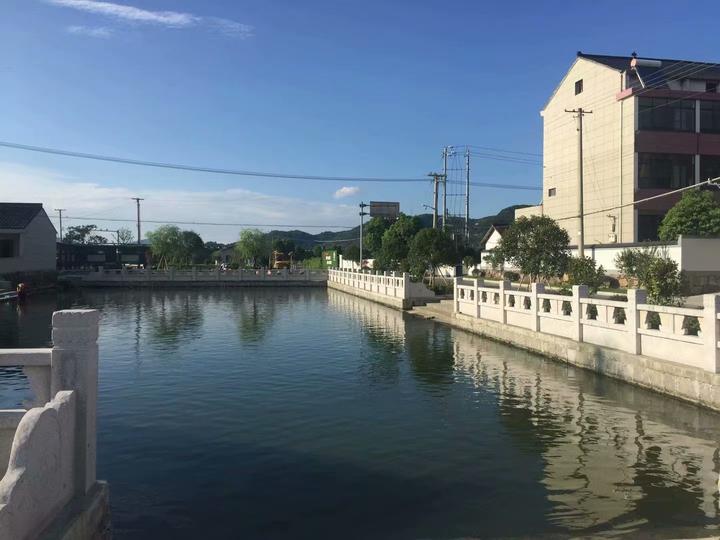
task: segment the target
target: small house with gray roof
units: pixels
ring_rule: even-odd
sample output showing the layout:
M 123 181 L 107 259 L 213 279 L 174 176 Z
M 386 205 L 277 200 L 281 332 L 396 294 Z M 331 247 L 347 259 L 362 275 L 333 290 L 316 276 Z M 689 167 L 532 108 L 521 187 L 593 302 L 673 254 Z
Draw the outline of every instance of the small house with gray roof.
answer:
M 56 230 L 40 203 L 0 203 L 0 276 L 15 273 L 50 271 L 56 269 Z

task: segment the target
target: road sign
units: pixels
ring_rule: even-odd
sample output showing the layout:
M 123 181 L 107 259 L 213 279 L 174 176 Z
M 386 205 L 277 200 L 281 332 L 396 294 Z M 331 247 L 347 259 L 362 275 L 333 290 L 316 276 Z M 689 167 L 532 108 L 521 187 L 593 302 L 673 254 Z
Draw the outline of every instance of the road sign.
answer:
M 398 217 L 400 210 L 399 202 L 386 202 L 370 201 L 370 217 L 380 217 L 390 219 L 395 219 Z

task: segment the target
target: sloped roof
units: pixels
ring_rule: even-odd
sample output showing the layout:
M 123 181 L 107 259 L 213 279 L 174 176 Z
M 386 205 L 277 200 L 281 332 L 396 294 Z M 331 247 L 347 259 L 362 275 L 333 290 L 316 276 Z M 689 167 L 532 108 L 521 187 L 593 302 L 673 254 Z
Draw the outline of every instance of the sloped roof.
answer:
M 26 228 L 32 221 L 43 209 L 42 203 L 0 203 L 0 229 L 16 229 L 21 230 Z
M 481 241 L 481 245 L 485 245 L 491 236 L 494 231 L 497 231 L 500 235 L 502 237 L 509 226 L 508 224 L 492 224 L 486 232 Z
M 711 63 L 696 61 L 656 58 L 640 56 L 621 56 L 586 54 L 578 51 L 577 56 L 602 64 L 618 71 L 625 71 L 630 69 L 633 58 L 656 61 L 661 63 L 660 67 L 637 66 L 643 78 L 653 76 L 653 86 L 658 86 L 664 84 L 669 80 L 675 80 L 685 78 L 697 78 L 720 79 L 720 68 L 717 63 Z

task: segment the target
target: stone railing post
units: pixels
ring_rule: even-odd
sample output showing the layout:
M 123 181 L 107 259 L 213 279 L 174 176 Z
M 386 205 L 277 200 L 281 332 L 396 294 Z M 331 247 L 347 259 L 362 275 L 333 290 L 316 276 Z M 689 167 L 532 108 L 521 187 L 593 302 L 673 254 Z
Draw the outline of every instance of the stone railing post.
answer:
M 583 341 L 582 309 L 581 298 L 587 298 L 589 295 L 589 291 L 587 285 L 574 285 L 572 287 L 571 310 L 572 308 L 571 318 L 574 324 L 574 329 L 573 336 L 576 341 L 581 342 Z
M 475 318 L 481 318 L 481 313 L 482 307 L 481 298 L 482 294 L 479 290 L 480 287 L 484 286 L 484 279 L 479 277 L 475 279 Z
M 500 304 L 501 310 L 501 320 L 502 324 L 506 324 L 507 320 L 506 303 L 505 291 L 511 289 L 511 282 L 508 280 L 502 280 L 499 285 Z
M 86 494 L 96 482 L 96 425 L 98 378 L 98 338 L 99 312 L 95 310 L 62 310 L 54 313 L 52 318 L 51 395 L 55 396 L 58 391 L 68 390 L 76 392 L 77 408 L 74 466 L 75 470 L 75 493 Z
M 193 281 L 197 281 L 197 268 L 198 267 L 194 266 L 192 268 L 192 279 Z
M 626 317 L 625 324 L 628 332 L 627 341 L 627 352 L 634 354 L 641 354 L 641 335 L 638 331 L 641 323 L 637 305 L 646 303 L 647 295 L 644 289 L 627 289 L 626 297 L 627 295 Z
M 720 355 L 718 349 L 718 340 L 720 340 L 720 333 L 718 330 L 718 313 L 720 313 L 720 295 L 716 294 L 705 294 L 703 297 L 703 322 L 701 329 L 703 339 L 705 347 L 703 366 L 705 370 L 715 373 L 720 372 Z
M 455 277 L 453 281 L 454 281 L 454 289 L 453 300 L 454 298 L 453 309 L 454 313 L 456 314 L 460 312 L 459 305 L 459 299 L 458 286 L 460 278 L 456 277 Z
M 545 284 L 541 283 L 531 283 L 531 290 L 530 307 L 532 314 L 532 330 L 537 332 L 540 331 L 540 308 L 538 294 L 545 294 Z
M 169 270 L 169 281 L 171 281 L 171 282 L 175 281 L 176 272 L 176 268 L 175 267 L 171 267 Z
M 410 274 L 406 272 L 402 272 L 403 288 L 403 299 L 409 299 L 410 297 Z

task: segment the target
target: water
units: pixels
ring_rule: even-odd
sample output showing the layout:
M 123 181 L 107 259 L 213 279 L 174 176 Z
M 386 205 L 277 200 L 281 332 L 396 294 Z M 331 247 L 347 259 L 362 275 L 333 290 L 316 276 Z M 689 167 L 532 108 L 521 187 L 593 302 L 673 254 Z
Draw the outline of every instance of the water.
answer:
M 18 312 L 12 304 L 0 304 L 0 347 L 35 347 L 49 344 L 51 312 L 59 307 L 86 305 L 102 309 L 99 411 L 99 477 L 109 481 L 116 539 L 203 538 L 404 538 L 620 536 L 659 538 L 708 536 L 717 533 L 720 423 L 716 414 L 577 369 L 565 366 L 335 291 L 303 289 L 201 291 L 86 291 L 82 296 L 34 297 Z M 26 382 L 18 369 L 0 374 L 0 406 L 17 406 L 28 394 Z

